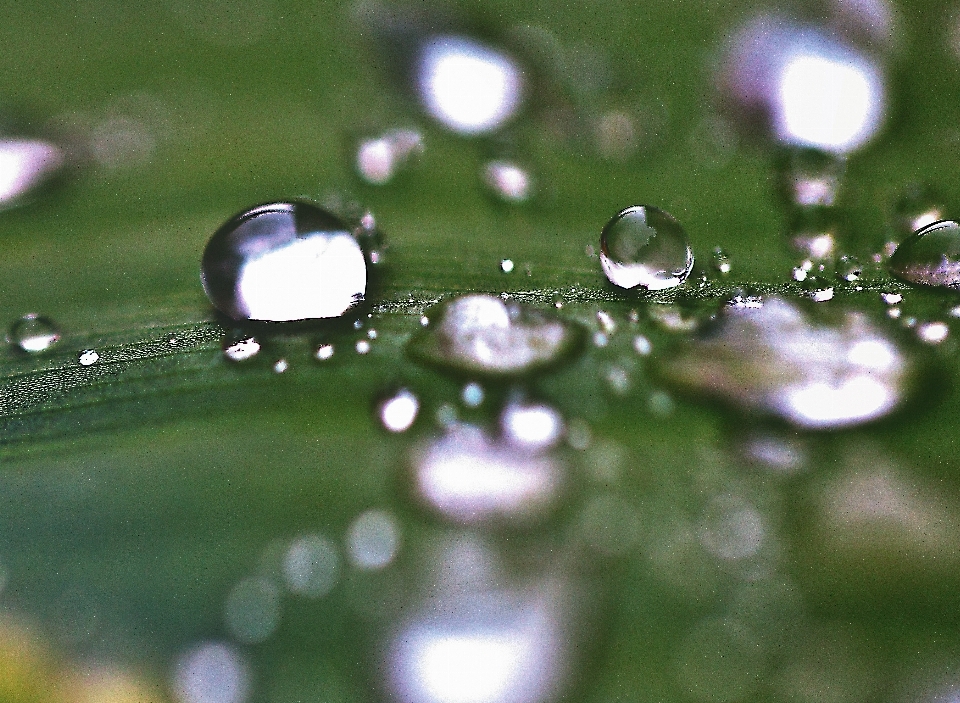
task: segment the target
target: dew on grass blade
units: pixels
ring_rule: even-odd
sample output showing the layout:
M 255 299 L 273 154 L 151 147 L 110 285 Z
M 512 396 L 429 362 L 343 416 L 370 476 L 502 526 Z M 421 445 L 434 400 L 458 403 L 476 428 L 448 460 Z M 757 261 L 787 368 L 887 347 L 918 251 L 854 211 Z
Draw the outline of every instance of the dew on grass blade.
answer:
M 729 275 L 732 269 L 732 264 L 730 258 L 724 250 L 720 247 L 715 247 L 712 252 L 711 263 L 712 268 L 723 277 Z
M 362 140 L 358 145 L 355 160 L 356 171 L 364 181 L 373 185 L 386 185 L 414 158 L 424 151 L 423 136 L 417 131 L 406 129 L 395 129 L 373 138 Z
M 658 208 L 640 205 L 624 209 L 608 222 L 601 233 L 601 265 L 608 280 L 618 287 L 628 289 L 638 288 L 654 291 L 675 287 L 683 283 L 692 271 L 694 260 L 692 251 L 683 228 L 672 216 Z
M 60 147 L 46 141 L 29 139 L 5 138 L 0 140 L 0 208 L 6 207 L 20 203 L 46 181 L 60 171 L 66 162 L 66 155 Z
M 222 343 L 222 351 L 225 358 L 232 362 L 238 363 L 247 361 L 258 355 L 261 349 L 261 344 L 255 337 L 241 331 L 235 331 L 226 335 Z
M 33 313 L 29 313 L 18 319 L 11 327 L 9 334 L 10 341 L 20 351 L 31 354 L 47 351 L 57 344 L 60 340 L 60 332 L 56 325 L 47 317 Z
M 439 317 L 431 315 L 431 325 L 412 339 L 408 349 L 418 359 L 446 369 L 470 375 L 493 376 L 509 376 L 533 372 L 559 363 L 582 342 L 583 330 L 573 324 L 499 297 L 481 294 L 473 294 L 457 298 L 444 306 Z
M 204 288 L 213 305 L 232 319 L 280 322 L 339 317 L 364 299 L 367 283 L 366 259 L 360 245 L 346 224 L 331 214 L 309 204 L 282 202 L 259 206 L 239 214 L 223 225 L 209 241 L 203 256 L 201 273 Z
M 901 244 L 890 258 L 889 265 L 890 271 L 899 278 L 915 284 L 956 288 L 960 287 L 960 223 L 946 220 L 933 223 L 919 230 Z

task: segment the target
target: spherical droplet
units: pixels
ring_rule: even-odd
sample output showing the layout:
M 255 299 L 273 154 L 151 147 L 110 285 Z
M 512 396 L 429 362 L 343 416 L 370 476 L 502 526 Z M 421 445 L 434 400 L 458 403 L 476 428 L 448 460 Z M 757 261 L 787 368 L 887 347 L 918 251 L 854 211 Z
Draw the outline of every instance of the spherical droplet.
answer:
M 527 201 L 533 196 L 533 180 L 528 170 L 514 162 L 502 160 L 495 160 L 487 163 L 483 168 L 481 174 L 482 179 L 490 191 L 497 199 L 509 204 L 519 204 Z
M 654 291 L 675 287 L 683 283 L 692 271 L 694 259 L 686 234 L 680 224 L 669 214 L 657 208 L 648 206 L 633 206 L 623 210 L 607 223 L 601 234 L 601 266 L 609 281 L 619 287 L 628 289 L 639 288 Z
M 726 276 L 731 272 L 732 268 L 731 260 L 724 250 L 720 247 L 715 247 L 712 254 L 711 264 L 714 270 L 722 276 Z
M 13 324 L 10 330 L 10 341 L 21 351 L 27 353 L 38 353 L 50 349 L 60 341 L 60 332 L 54 323 L 48 318 L 41 315 L 31 313 L 23 316 Z
M 514 270 L 515 264 L 511 259 L 503 259 L 500 263 L 501 270 L 505 273 L 510 273 Z
M 320 344 L 314 352 L 314 358 L 320 361 L 326 361 L 333 357 L 335 350 L 333 344 Z
M 960 224 L 953 221 L 939 221 L 922 228 L 902 243 L 890 258 L 889 265 L 891 273 L 900 278 L 909 282 L 929 286 L 960 287 Z
M 367 282 L 366 259 L 359 243 L 345 224 L 327 212 L 308 204 L 282 202 L 259 206 L 237 215 L 218 229 L 209 242 L 203 256 L 201 273 L 204 288 L 213 305 L 232 319 L 280 322 L 339 317 L 364 299 Z
M 395 393 L 381 402 L 378 407 L 378 416 L 384 428 L 393 433 L 399 433 L 404 432 L 410 428 L 416 419 L 420 408 L 420 402 L 416 395 L 406 388 L 401 388 Z

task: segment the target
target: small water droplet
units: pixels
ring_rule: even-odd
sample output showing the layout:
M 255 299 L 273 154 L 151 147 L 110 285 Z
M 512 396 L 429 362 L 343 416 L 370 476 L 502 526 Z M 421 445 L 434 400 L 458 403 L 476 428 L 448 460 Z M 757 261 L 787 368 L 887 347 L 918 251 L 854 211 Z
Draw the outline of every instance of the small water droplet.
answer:
M 514 262 L 509 259 L 503 259 L 500 263 L 501 270 L 505 273 L 511 273 L 514 269 Z
M 633 347 L 637 354 L 644 356 L 648 356 L 653 350 L 652 344 L 646 336 L 642 335 L 638 335 L 634 337 L 633 343 Z
M 653 291 L 666 289 L 682 284 L 692 271 L 694 259 L 686 234 L 680 224 L 672 216 L 657 208 L 646 206 L 634 206 L 623 210 L 608 222 L 601 234 L 601 265 L 608 280 L 616 286 L 627 289 L 640 288 Z
M 90 366 L 96 363 L 100 358 L 98 352 L 92 349 L 88 349 L 80 352 L 78 359 L 80 366 Z
M 521 204 L 531 199 L 534 192 L 533 180 L 528 170 L 514 162 L 501 160 L 495 160 L 487 163 L 481 171 L 481 178 L 491 192 L 497 199 L 510 204 Z
M 363 513 L 352 522 L 347 532 L 347 554 L 352 564 L 362 570 L 379 570 L 387 567 L 392 563 L 399 549 L 401 532 L 399 523 L 393 515 L 387 511 L 373 509 Z
M 599 310 L 596 314 L 597 319 L 602 331 L 608 335 L 612 335 L 616 330 L 617 326 L 615 321 L 609 313 L 603 310 Z
M 894 220 L 893 224 L 897 237 L 902 241 L 919 230 L 945 219 L 945 212 L 942 195 L 933 187 L 919 183 L 912 183 L 904 189 L 895 202 L 893 214 Z M 889 251 L 888 256 L 893 253 Z
M 732 268 L 731 260 L 722 247 L 714 247 L 712 254 L 711 265 L 714 270 L 722 276 L 726 276 L 731 272 Z
M 463 403 L 468 407 L 473 408 L 479 407 L 483 402 L 485 395 L 483 388 L 477 383 L 471 382 L 464 387 L 461 395 Z
M 222 345 L 222 350 L 225 357 L 232 362 L 242 362 L 250 360 L 260 352 L 261 346 L 258 340 L 253 336 L 239 332 L 235 332 L 226 336 Z
M 367 335 L 368 339 L 373 340 L 377 339 L 378 335 L 378 333 L 376 329 L 372 329 L 372 328 L 367 331 Z
M 424 315 L 422 316 L 421 316 L 419 321 L 421 326 L 425 327 L 429 326 L 430 322 L 430 318 L 428 316 Z
M 779 167 L 782 193 L 784 200 L 792 206 L 804 208 L 817 207 L 830 207 L 834 205 L 845 168 L 845 158 L 818 149 L 803 148 L 799 149 L 787 149 L 783 153 Z
M 631 387 L 631 380 L 627 371 L 622 366 L 614 365 L 607 369 L 604 375 L 607 384 L 612 392 L 617 395 L 626 395 L 629 391 Z
M 949 315 L 953 317 L 960 317 L 960 306 L 956 306 L 951 308 L 948 312 Z
M 370 352 L 371 348 L 370 342 L 362 339 L 357 341 L 355 345 L 355 350 L 357 354 L 364 355 Z
M 816 302 L 825 302 L 833 299 L 835 292 L 833 286 L 828 286 L 824 287 L 819 287 L 809 292 L 808 294 L 811 299 Z
M 864 269 L 863 266 L 857 258 L 851 255 L 844 255 L 837 260 L 836 271 L 837 277 L 843 281 L 852 282 L 858 281 L 862 277 Z
M 584 251 L 585 255 L 589 258 L 596 258 L 596 251 L 594 246 L 589 244 L 584 246 Z
M 285 359 L 281 358 L 276 361 L 273 367 L 274 372 L 280 374 L 285 373 L 289 367 L 289 362 Z
M 491 295 L 474 294 L 457 298 L 444 306 L 438 323 L 421 332 L 411 340 L 409 350 L 415 357 L 446 369 L 481 375 L 508 376 L 539 370 L 557 363 L 579 346 L 583 336 L 579 327 L 510 301 Z
M 335 350 L 333 344 L 320 344 L 317 348 L 314 354 L 314 358 L 320 361 L 326 361 L 333 357 Z
M 895 306 L 888 309 L 887 312 L 888 317 L 892 319 L 896 319 L 900 318 L 902 314 L 902 310 L 899 307 Z
M 602 332 L 598 331 L 593 334 L 592 338 L 592 342 L 595 347 L 600 348 L 606 347 L 608 345 L 609 341 L 608 335 Z
M 885 304 L 890 305 L 896 305 L 902 302 L 903 298 L 903 294 L 896 292 L 882 292 L 880 295 L 881 299 Z
M 31 313 L 23 316 L 12 325 L 9 335 L 11 341 L 17 349 L 23 352 L 32 354 L 46 351 L 50 349 L 60 341 L 61 335 L 55 324 L 48 317 Z
M 943 322 L 935 321 L 937 322 L 927 322 L 917 326 L 916 331 L 918 338 L 922 341 L 928 344 L 939 344 L 946 340 L 949 334 L 949 327 Z
M 960 287 L 960 224 L 953 221 L 939 221 L 920 229 L 899 246 L 889 261 L 890 270 L 895 276 L 912 283 L 931 286 Z
M 423 153 L 424 147 L 422 135 L 415 130 L 403 129 L 395 129 L 373 138 L 362 140 L 357 147 L 355 166 L 358 173 L 363 180 L 373 185 L 383 185 L 389 183 L 413 158 Z
M 304 203 L 273 203 L 259 206 L 239 214 L 220 227 L 207 244 L 202 263 L 202 278 L 204 289 L 214 306 L 233 319 L 281 322 L 339 317 L 363 300 L 367 284 L 366 258 L 360 244 L 346 225 L 328 212 Z
M 384 428 L 391 432 L 400 433 L 407 431 L 415 421 L 420 409 L 420 401 L 414 393 L 406 388 L 402 388 L 381 402 L 378 408 L 378 416 Z

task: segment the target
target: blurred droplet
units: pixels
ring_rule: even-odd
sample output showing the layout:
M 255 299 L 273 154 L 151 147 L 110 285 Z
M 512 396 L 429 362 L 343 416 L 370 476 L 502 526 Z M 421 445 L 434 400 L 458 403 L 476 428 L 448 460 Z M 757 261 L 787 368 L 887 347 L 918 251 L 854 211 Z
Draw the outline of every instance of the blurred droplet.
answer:
M 654 291 L 675 287 L 683 283 L 692 271 L 694 259 L 686 234 L 681 226 L 672 216 L 657 208 L 646 206 L 634 206 L 623 210 L 607 223 L 601 234 L 601 265 L 608 280 L 616 286 L 627 289 L 638 288 Z
M 637 354 L 644 356 L 648 356 L 653 350 L 652 344 L 648 338 L 642 335 L 637 335 L 633 341 L 633 347 Z
M 54 323 L 48 317 L 31 313 L 23 316 L 12 325 L 9 335 L 11 343 L 19 350 L 26 353 L 40 353 L 48 350 L 57 344 L 60 340 L 60 332 Z
M 335 350 L 333 344 L 320 344 L 314 352 L 314 358 L 320 361 L 326 361 L 333 357 Z
M 281 358 L 276 361 L 273 366 L 273 371 L 278 374 L 284 373 L 288 370 L 289 366 L 289 362 L 285 359 Z
M 833 256 L 836 246 L 838 226 L 834 209 L 828 208 L 808 208 L 796 210 L 789 220 L 787 235 L 792 248 L 801 255 L 815 261 L 822 261 Z
M 216 642 L 206 642 L 178 657 L 173 677 L 174 690 L 180 703 L 243 703 L 247 698 L 250 691 L 250 669 L 239 652 L 228 644 Z
M 241 580 L 230 592 L 225 603 L 225 619 L 228 630 L 238 641 L 248 644 L 261 643 L 271 636 L 278 626 L 280 618 L 280 590 L 266 577 L 254 577 Z
M 357 148 L 355 163 L 356 170 L 363 180 L 373 185 L 384 185 L 390 182 L 407 164 L 410 160 L 420 155 L 424 151 L 423 136 L 417 131 L 405 129 L 398 129 L 389 131 L 377 137 L 361 141 Z
M 255 357 L 260 352 L 261 348 L 260 342 L 254 337 L 241 331 L 235 331 L 225 336 L 222 345 L 222 350 L 225 358 L 230 361 L 238 363 L 247 361 Z
M 730 258 L 723 249 L 719 247 L 715 247 L 712 253 L 711 265 L 714 270 L 722 276 L 726 276 L 731 272 L 732 266 Z
M 485 395 L 483 388 L 479 383 L 471 382 L 466 385 L 463 390 L 461 395 L 464 405 L 470 408 L 475 408 L 480 406 L 483 402 Z
M 856 425 L 885 416 L 898 407 L 905 398 L 912 365 L 890 338 L 859 313 L 847 313 L 841 325 L 815 326 L 797 306 L 779 298 L 769 298 L 761 308 L 745 309 L 728 308 L 709 333 L 664 360 L 661 368 L 667 377 L 682 387 L 714 395 L 747 409 L 772 413 L 802 428 L 824 430 Z
M 938 321 L 933 322 L 926 322 L 917 326 L 916 331 L 918 338 L 922 341 L 928 344 L 939 344 L 946 340 L 949 334 L 949 328 L 945 323 Z
M 551 406 L 541 403 L 533 403 L 510 401 L 501 412 L 500 423 L 502 434 L 510 442 L 529 451 L 537 451 L 547 449 L 556 445 L 564 434 L 564 422 L 559 412 Z
M 340 567 L 340 559 L 337 549 L 331 541 L 320 535 L 313 534 L 300 537 L 289 546 L 283 560 L 283 575 L 288 588 L 294 593 L 312 598 L 322 597 L 329 593 L 338 582 Z
M 420 403 L 416 395 L 406 388 L 402 388 L 381 402 L 378 407 L 378 415 L 383 427 L 391 432 L 402 433 L 409 429 L 415 421 L 419 411 Z
M 411 340 L 409 349 L 419 359 L 449 369 L 471 374 L 506 376 L 526 373 L 556 364 L 577 347 L 582 339 L 582 331 L 572 324 L 491 295 L 473 294 L 454 299 L 444 307 L 440 319 Z
M 61 148 L 52 143 L 40 140 L 8 138 L 0 139 L 0 208 L 18 204 L 62 169 L 66 162 L 66 155 Z
M 779 167 L 781 185 L 784 200 L 790 205 L 796 207 L 829 207 L 834 205 L 845 168 L 845 157 L 815 149 L 803 148 L 784 150 Z
M 96 350 L 88 349 L 80 352 L 78 359 L 79 364 L 82 366 L 90 366 L 98 362 L 101 357 Z
M 350 562 L 356 567 L 363 570 L 379 570 L 388 566 L 393 562 L 400 545 L 400 527 L 394 515 L 382 510 L 368 510 L 356 518 L 350 525 L 347 535 L 347 552 Z
M 853 152 L 871 140 L 880 129 L 886 110 L 885 80 L 882 67 L 872 56 L 861 52 L 824 28 L 801 24 L 781 16 L 763 13 L 749 22 L 733 37 L 721 70 L 721 90 L 744 127 L 759 127 L 777 142 L 791 146 L 810 147 L 838 154 Z
M 364 339 L 360 339 L 355 344 L 355 350 L 357 354 L 364 355 L 368 354 L 371 350 L 371 346 L 370 342 Z
M 534 184 L 529 170 L 514 162 L 503 160 L 493 160 L 484 165 L 481 172 L 482 180 L 492 194 L 499 200 L 511 204 L 520 204 L 526 202 L 532 198 L 534 191 Z
M 755 508 L 738 496 L 731 494 L 724 494 L 714 499 L 708 507 L 703 518 L 699 534 L 700 540 L 705 549 L 718 558 L 729 561 L 742 559 L 753 556 L 759 551 L 765 537 L 765 527 L 763 518 Z
M 416 74 L 416 90 L 424 110 L 441 125 L 454 132 L 467 136 L 479 135 L 499 129 L 513 118 L 522 104 L 525 90 L 523 69 L 514 57 L 502 50 L 467 37 L 450 35 L 433 37 L 422 43 L 417 61 Z
M 274 203 L 256 207 L 239 214 L 220 227 L 208 243 L 203 256 L 201 273 L 204 289 L 214 306 L 232 319 L 280 322 L 340 317 L 363 299 L 367 284 L 366 260 L 359 243 L 345 224 L 331 214 L 305 203 Z
M 891 273 L 907 282 L 930 286 L 960 287 L 960 224 L 953 221 L 938 221 L 919 230 L 901 244 L 890 258 L 889 265 Z
M 514 262 L 510 259 L 503 259 L 500 263 L 501 270 L 505 273 L 511 273 L 514 269 Z

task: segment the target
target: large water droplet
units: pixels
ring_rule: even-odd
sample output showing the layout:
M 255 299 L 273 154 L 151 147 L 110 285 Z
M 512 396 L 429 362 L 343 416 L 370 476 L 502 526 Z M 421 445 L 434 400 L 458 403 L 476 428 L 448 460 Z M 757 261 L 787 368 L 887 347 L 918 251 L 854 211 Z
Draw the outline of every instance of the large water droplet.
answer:
M 233 319 L 278 322 L 339 317 L 364 299 L 367 281 L 366 259 L 358 242 L 343 222 L 327 212 L 308 204 L 283 202 L 258 206 L 234 217 L 217 230 L 209 242 L 204 253 L 201 272 L 204 289 L 214 306 Z
M 873 58 L 857 50 L 835 35 L 819 27 L 800 24 L 781 16 L 766 14 L 755 18 L 734 37 L 722 68 L 721 89 L 726 99 L 738 113 L 740 123 L 746 126 L 758 126 L 775 140 L 786 145 L 811 147 L 839 154 L 850 153 L 867 143 L 879 131 L 885 112 L 885 93 L 884 76 L 880 66 Z
M 847 313 L 842 325 L 814 325 L 799 308 L 782 299 L 770 298 L 759 308 L 726 308 L 711 333 L 663 362 L 662 371 L 672 381 L 686 388 L 710 394 L 750 410 L 775 414 L 797 426 L 809 429 L 831 429 L 856 425 L 885 416 L 897 408 L 903 401 L 912 367 L 892 340 L 859 313 Z
M 61 169 L 66 162 L 66 156 L 62 149 L 49 142 L 38 140 L 8 138 L 0 140 L 0 208 L 17 204 Z
M 457 298 L 444 307 L 439 320 L 411 340 L 409 351 L 421 360 L 449 369 L 476 375 L 505 376 L 527 373 L 556 364 L 582 343 L 584 331 L 579 327 L 551 316 L 490 295 L 475 294 Z M 431 322 L 437 318 L 431 314 Z
M 953 221 L 939 221 L 920 229 L 901 244 L 890 258 L 889 265 L 891 273 L 902 279 L 913 283 L 931 286 L 960 287 L 960 224 Z
M 648 206 L 633 206 L 623 210 L 607 223 L 602 232 L 600 260 L 604 272 L 610 282 L 619 287 L 629 289 L 638 287 L 653 291 L 674 287 L 683 283 L 692 271 L 694 259 L 686 234 L 680 224 L 669 214 L 657 208 Z
M 60 332 L 54 323 L 48 318 L 41 315 L 31 313 L 25 315 L 16 321 L 12 326 L 9 333 L 10 341 L 21 351 L 27 353 L 38 353 L 48 350 L 58 343 L 60 339 Z

